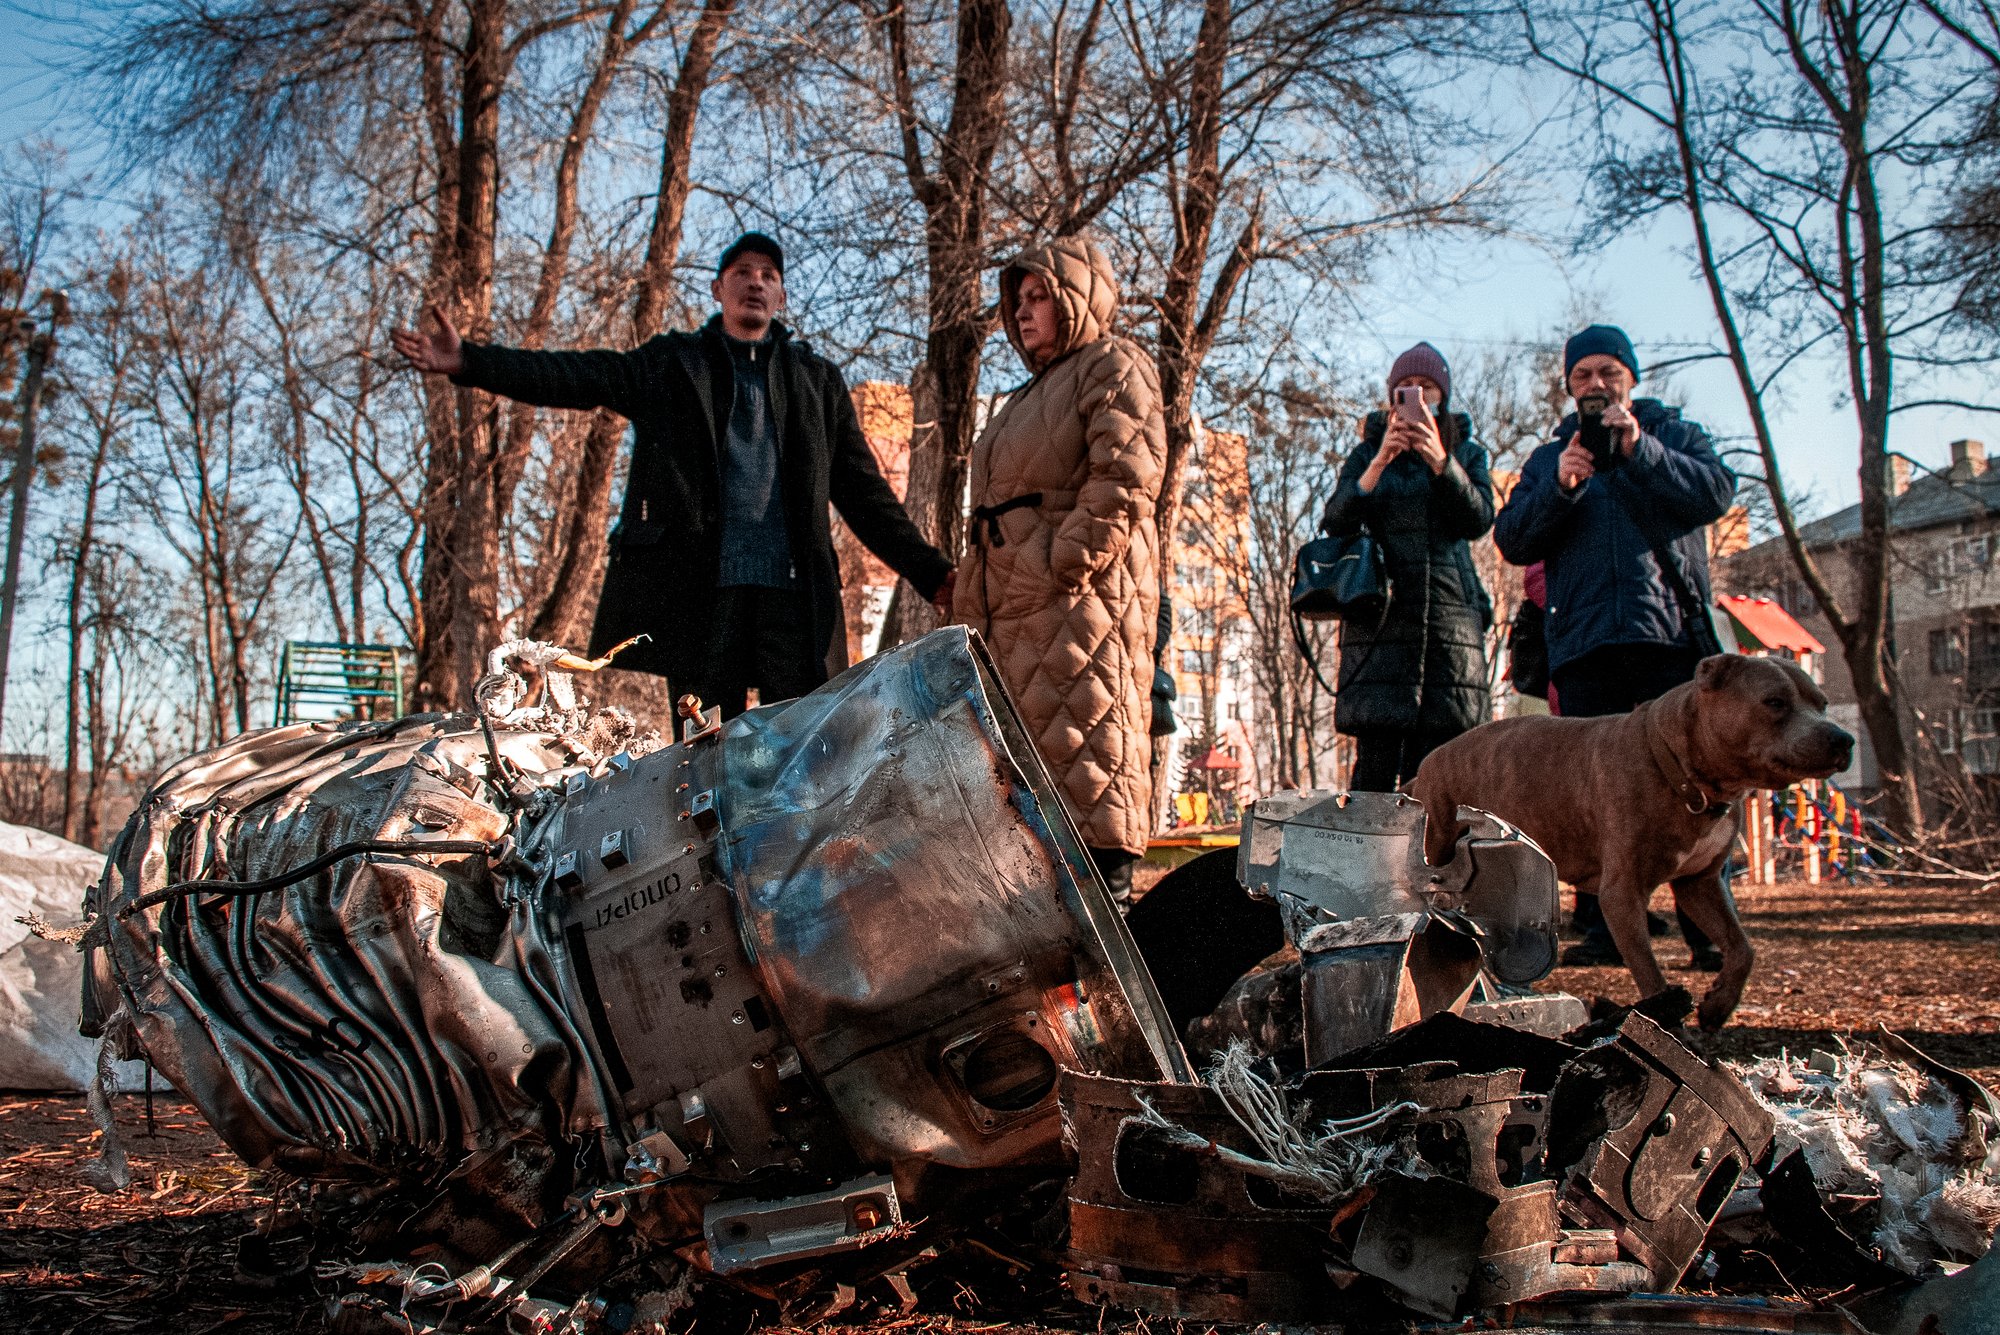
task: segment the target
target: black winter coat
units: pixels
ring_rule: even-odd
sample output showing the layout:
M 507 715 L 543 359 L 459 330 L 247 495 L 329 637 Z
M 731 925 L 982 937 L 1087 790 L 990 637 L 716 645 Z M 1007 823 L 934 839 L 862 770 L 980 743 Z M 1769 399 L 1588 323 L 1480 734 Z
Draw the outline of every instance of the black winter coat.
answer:
M 677 678 L 696 671 L 709 646 L 721 552 L 721 458 L 733 399 L 733 367 L 717 315 L 701 331 L 664 333 L 631 350 L 544 352 L 465 343 L 465 366 L 454 382 L 540 406 L 571 409 L 608 408 L 632 421 L 634 445 L 629 478 L 590 643 L 593 656 L 637 633 L 652 639 L 621 654 L 617 666 Z M 768 381 L 772 416 L 777 425 L 780 485 L 793 560 L 829 673 L 846 664 L 839 569 L 830 535 L 829 501 L 861 541 L 928 599 L 940 586 L 953 565 L 919 534 L 876 465 L 838 368 L 774 323 Z
M 1492 603 L 1474 568 L 1468 544 L 1486 533 L 1494 521 L 1494 502 L 1486 452 L 1472 437 L 1469 417 L 1454 414 L 1459 441 L 1442 473 L 1434 474 L 1418 456 L 1406 453 L 1387 466 L 1372 494 L 1361 494 L 1358 481 L 1381 447 L 1389 418 L 1376 411 L 1365 422 L 1362 443 L 1347 457 L 1322 522 L 1327 533 L 1345 537 L 1365 528 L 1382 548 L 1393 598 L 1380 627 L 1343 621 L 1335 722 L 1340 733 L 1418 730 L 1455 735 L 1489 719 L 1490 687 L 1484 637 L 1492 616 Z

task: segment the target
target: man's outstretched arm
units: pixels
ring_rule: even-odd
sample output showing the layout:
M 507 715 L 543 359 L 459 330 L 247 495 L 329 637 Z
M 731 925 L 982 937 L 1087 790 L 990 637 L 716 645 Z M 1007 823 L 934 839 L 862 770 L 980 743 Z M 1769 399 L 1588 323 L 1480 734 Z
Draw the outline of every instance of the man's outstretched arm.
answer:
M 921 535 L 881 473 L 861 428 L 843 379 L 837 373 L 829 377 L 827 408 L 832 429 L 829 495 L 833 505 L 860 541 L 926 598 L 936 600 L 953 570 L 952 563 Z
M 392 330 L 391 343 L 421 372 L 445 375 L 458 384 L 539 406 L 580 410 L 607 408 L 629 418 L 648 398 L 647 361 L 638 351 L 591 350 L 567 352 L 532 351 L 465 342 L 441 309 L 433 305 L 428 311 L 433 327 L 428 331 Z

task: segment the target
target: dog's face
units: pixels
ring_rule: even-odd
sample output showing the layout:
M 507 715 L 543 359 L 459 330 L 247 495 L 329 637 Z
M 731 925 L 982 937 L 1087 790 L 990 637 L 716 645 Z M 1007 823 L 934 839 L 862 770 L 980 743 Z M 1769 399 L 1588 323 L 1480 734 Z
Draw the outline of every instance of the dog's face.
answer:
M 1703 659 L 1696 673 L 1697 724 L 1713 744 L 1714 752 L 1739 768 L 1738 775 L 1758 788 L 1781 788 L 1804 779 L 1824 779 L 1849 767 L 1856 739 L 1826 716 L 1827 697 L 1803 670 L 1789 660 L 1722 654 Z

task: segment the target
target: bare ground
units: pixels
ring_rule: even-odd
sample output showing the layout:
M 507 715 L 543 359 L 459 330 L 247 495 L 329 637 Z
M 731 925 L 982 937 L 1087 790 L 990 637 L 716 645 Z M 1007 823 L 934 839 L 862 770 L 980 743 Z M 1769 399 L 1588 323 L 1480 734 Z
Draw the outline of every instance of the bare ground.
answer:
M 320 1329 L 321 1297 L 300 1281 L 277 1286 L 237 1270 L 236 1242 L 268 1203 L 275 1181 L 245 1168 L 177 1097 L 159 1098 L 151 1134 L 140 1095 L 121 1096 L 115 1112 L 132 1154 L 133 1188 L 106 1196 L 85 1185 L 78 1171 L 95 1153 L 95 1130 L 80 1096 L 0 1096 L 0 1331 L 34 1335 L 76 1332 L 170 1332 L 174 1335 L 271 1335 Z M 1828 1047 L 1886 1026 L 1948 1063 L 1971 1071 L 2000 1091 L 2000 894 L 1952 890 L 1788 886 L 1742 889 L 1739 902 L 1761 958 L 1735 1025 L 1709 1044 L 1713 1056 L 1736 1057 Z M 979 1293 L 949 1282 L 925 1286 L 920 1313 L 847 1330 L 992 1332 L 1020 1330 Z M 1542 986 L 1627 1002 L 1635 998 L 1629 976 L 1616 969 L 1564 969 Z M 1674 978 L 1699 993 L 1705 976 L 1678 967 L 1687 956 L 1676 940 L 1656 943 Z M 1072 1329 L 1096 1329 L 1096 1313 L 1051 1308 L 1040 1319 Z M 1007 1307 L 1018 1317 L 1020 1299 L 1047 1300 L 1018 1290 Z

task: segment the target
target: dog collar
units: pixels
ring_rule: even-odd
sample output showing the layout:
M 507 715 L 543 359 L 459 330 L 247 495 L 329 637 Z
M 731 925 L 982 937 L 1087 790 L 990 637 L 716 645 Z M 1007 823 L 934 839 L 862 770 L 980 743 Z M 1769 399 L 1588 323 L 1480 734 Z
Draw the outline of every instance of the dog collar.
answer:
M 1642 724 L 1651 759 L 1690 814 L 1717 816 L 1729 810 L 1734 803 L 1702 784 L 1668 744 L 1659 726 L 1659 712 L 1655 707 L 1658 701 L 1649 701 L 1640 707 L 1645 714 Z

